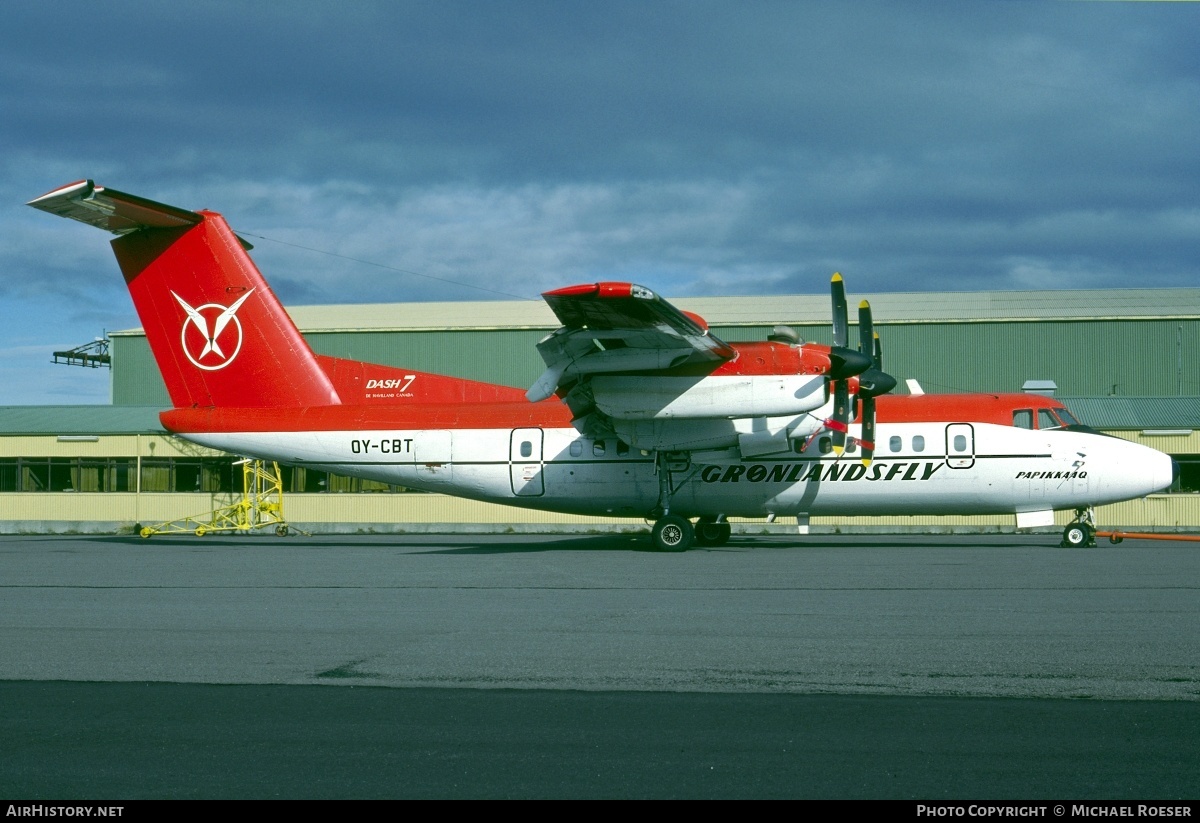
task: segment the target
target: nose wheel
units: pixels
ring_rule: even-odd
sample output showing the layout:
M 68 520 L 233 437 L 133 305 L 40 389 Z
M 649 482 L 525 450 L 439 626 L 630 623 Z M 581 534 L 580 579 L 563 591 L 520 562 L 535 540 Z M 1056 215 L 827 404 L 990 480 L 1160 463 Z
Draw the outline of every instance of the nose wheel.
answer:
M 1092 509 L 1079 509 L 1076 513 L 1076 519 L 1064 529 L 1061 547 L 1096 547 L 1095 539 L 1096 529 Z

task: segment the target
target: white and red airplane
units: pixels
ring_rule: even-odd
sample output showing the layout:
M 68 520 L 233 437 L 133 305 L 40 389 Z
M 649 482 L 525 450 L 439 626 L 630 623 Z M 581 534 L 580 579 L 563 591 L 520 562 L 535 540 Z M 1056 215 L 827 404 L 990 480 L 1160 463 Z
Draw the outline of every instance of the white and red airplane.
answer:
M 1092 506 L 1150 495 L 1171 485 L 1176 467 L 1166 454 L 1081 427 L 1060 401 L 1026 394 L 887 395 L 896 381 L 882 371 L 880 348 L 865 300 L 859 310 L 860 350 L 848 349 L 846 305 L 841 276 L 833 277 L 834 347 L 800 342 L 792 329 L 778 327 L 766 342 L 728 344 L 711 333 L 702 318 L 675 308 L 647 288 L 627 283 L 582 284 L 543 294 L 563 326 L 537 344 L 548 369 L 528 390 L 319 355 L 311 350 L 247 254 L 247 247 L 217 212 L 183 210 L 80 180 L 47 193 L 28 205 L 116 233 L 112 245 L 174 406 L 160 416 L 167 431 L 218 450 L 415 488 L 515 506 L 579 514 L 653 519 L 653 541 L 663 551 L 722 544 L 730 538 L 729 517 L 796 516 L 803 533 L 811 515 L 1015 514 L 1018 528 L 1052 525 L 1054 510 L 1076 510 L 1076 519 L 1064 532 L 1064 544 L 1089 544 L 1095 529 Z

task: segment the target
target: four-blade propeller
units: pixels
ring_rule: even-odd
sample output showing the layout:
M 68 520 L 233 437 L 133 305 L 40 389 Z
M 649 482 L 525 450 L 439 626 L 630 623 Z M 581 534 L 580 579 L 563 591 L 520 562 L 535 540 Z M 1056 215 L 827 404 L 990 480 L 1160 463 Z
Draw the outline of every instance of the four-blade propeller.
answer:
M 829 376 L 834 382 L 834 401 L 833 416 L 825 421 L 825 427 L 831 431 L 833 450 L 839 457 L 845 449 L 849 424 L 853 417 L 850 398 L 850 378 L 857 377 L 858 386 L 856 395 L 861 401 L 862 429 L 859 441 L 864 465 L 869 465 L 873 457 L 875 445 L 875 397 L 890 391 L 896 386 L 896 380 L 882 370 L 882 349 L 878 334 L 874 332 L 871 310 L 866 299 L 859 304 L 859 347 L 857 351 L 848 348 L 848 312 L 843 279 L 839 273 L 834 273 L 831 283 L 831 291 L 833 314 L 833 343 Z

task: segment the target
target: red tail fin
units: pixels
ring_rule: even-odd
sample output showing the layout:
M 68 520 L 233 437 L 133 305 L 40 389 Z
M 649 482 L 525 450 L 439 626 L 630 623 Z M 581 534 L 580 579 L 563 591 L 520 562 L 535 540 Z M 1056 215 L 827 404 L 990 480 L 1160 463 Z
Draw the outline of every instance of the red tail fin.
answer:
M 177 407 L 210 406 L 266 407 L 331 405 L 340 402 L 331 381 L 225 220 L 219 214 L 205 211 L 191 212 L 82 182 L 63 187 L 31 202 L 32 206 L 123 234 L 111 243 L 173 403 Z

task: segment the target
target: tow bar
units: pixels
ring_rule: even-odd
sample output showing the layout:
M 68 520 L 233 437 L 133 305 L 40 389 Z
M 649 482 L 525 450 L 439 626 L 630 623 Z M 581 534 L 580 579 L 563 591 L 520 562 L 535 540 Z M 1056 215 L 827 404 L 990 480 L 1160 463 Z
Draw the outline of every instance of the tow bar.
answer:
M 1095 537 L 1108 537 L 1112 544 L 1120 544 L 1124 538 L 1156 540 L 1200 542 L 1200 535 L 1161 534 L 1157 533 L 1142 533 L 1115 531 L 1095 531 Z

